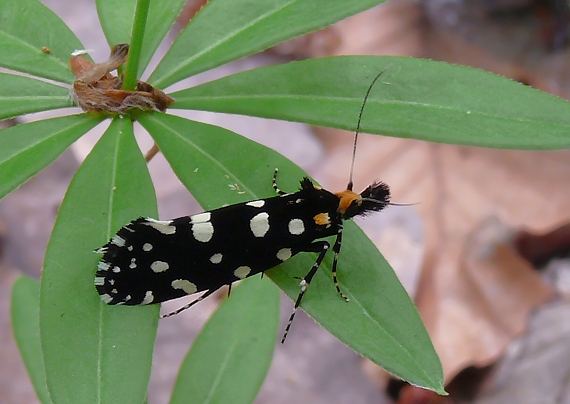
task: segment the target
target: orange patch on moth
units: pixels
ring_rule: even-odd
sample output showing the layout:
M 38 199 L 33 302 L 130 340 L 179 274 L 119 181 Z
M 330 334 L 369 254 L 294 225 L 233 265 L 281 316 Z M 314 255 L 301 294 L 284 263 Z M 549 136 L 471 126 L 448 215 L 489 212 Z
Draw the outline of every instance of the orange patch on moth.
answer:
M 313 218 L 316 224 L 320 226 L 330 226 L 331 223 L 330 218 L 328 213 L 320 213 L 316 215 Z
M 342 214 L 344 214 L 351 204 L 356 200 L 362 199 L 360 195 L 354 192 L 349 190 L 346 190 L 335 194 L 340 199 L 339 203 L 338 212 Z

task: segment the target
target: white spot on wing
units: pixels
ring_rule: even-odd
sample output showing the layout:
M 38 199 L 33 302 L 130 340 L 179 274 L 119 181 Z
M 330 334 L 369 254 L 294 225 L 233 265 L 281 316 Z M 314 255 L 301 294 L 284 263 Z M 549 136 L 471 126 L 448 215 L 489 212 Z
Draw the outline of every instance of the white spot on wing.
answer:
M 292 256 L 292 252 L 290 248 L 283 248 L 279 250 L 276 255 L 279 260 L 284 261 L 288 260 Z
M 196 285 L 189 281 L 185 279 L 179 279 L 172 281 L 171 286 L 175 289 L 180 289 L 182 290 L 189 295 L 196 293 L 197 289 Z
M 126 242 L 126 240 L 120 236 L 118 235 L 116 235 L 112 238 L 111 243 L 119 247 L 124 247 Z
M 253 217 L 250 221 L 250 228 L 255 237 L 264 237 L 268 231 L 270 226 L 269 225 L 269 216 L 267 212 L 262 212 Z
M 121 268 L 119 266 L 115 266 L 112 268 L 112 272 L 116 273 L 120 273 L 121 272 Z
M 211 256 L 209 260 L 210 260 L 210 262 L 214 264 L 218 264 L 222 261 L 223 255 L 220 253 L 216 253 Z
M 113 298 L 108 294 L 102 294 L 100 296 L 104 303 L 109 304 L 113 301 Z
M 198 223 L 192 225 L 192 230 L 194 238 L 199 241 L 204 243 L 210 241 L 213 236 L 214 230 L 212 223 L 208 222 Z
M 251 271 L 251 268 L 247 266 L 240 266 L 234 271 L 234 275 L 239 278 L 242 279 L 246 278 Z
M 159 221 L 149 218 L 147 218 L 143 224 L 147 225 L 152 227 L 161 233 L 165 235 L 169 235 L 177 233 L 176 232 L 176 227 L 172 225 L 172 221 Z
M 211 212 L 204 212 L 190 217 L 190 221 L 193 225 L 194 224 L 209 222 L 211 217 Z
M 255 201 L 251 201 L 246 203 L 247 206 L 255 207 L 256 208 L 260 208 L 264 206 L 265 205 L 265 201 L 263 200 L 257 200 Z
M 152 250 L 153 248 L 153 246 L 149 243 L 144 243 L 142 247 L 143 251 L 148 252 Z
M 141 304 L 144 305 L 152 303 L 154 301 L 154 297 L 152 293 L 152 291 L 147 291 L 145 294 L 145 296 L 142 301 Z
M 163 272 L 169 269 L 169 267 L 168 263 L 161 261 L 154 261 L 150 266 L 150 267 L 155 273 Z
M 110 267 L 110 264 L 108 262 L 100 261 L 98 264 L 98 270 L 101 271 L 108 271 Z
M 293 219 L 289 222 L 288 226 L 289 232 L 293 235 L 301 235 L 305 230 L 304 224 L 302 220 L 300 219 Z
M 103 286 L 105 283 L 105 278 L 103 277 L 95 277 L 94 284 L 97 286 Z
M 134 269 L 137 267 L 136 260 L 136 258 L 131 258 L 131 262 L 130 263 L 129 268 Z

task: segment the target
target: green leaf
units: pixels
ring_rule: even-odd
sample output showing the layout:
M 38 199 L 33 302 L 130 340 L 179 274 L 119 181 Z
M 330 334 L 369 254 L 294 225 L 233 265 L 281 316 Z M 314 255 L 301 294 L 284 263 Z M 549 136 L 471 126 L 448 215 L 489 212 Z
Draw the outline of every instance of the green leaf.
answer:
M 317 30 L 383 2 L 382 0 L 360 0 L 356 1 L 330 0 L 212 0 L 193 18 L 176 40 L 149 79 L 157 87 L 164 88 L 180 80 L 231 61 L 262 51 L 281 42 L 306 33 Z
M 266 147 L 248 140 L 234 133 L 219 127 L 205 124 L 166 114 L 151 114 L 139 117 L 139 121 L 152 136 L 167 159 L 173 170 L 205 210 L 210 210 L 222 206 L 275 195 L 271 183 L 274 167 L 288 167 L 280 172 L 280 182 L 284 183 L 283 187 L 298 187 L 300 178 L 304 175 L 303 171 L 294 166 L 284 157 Z
M 68 61 L 73 51 L 84 48 L 81 43 L 65 23 L 54 13 L 40 2 L 36 0 L 1 0 L 0 5 L 0 66 L 42 77 L 71 84 L 74 78 L 68 65 Z M 50 50 L 49 54 L 42 52 L 43 47 Z
M 159 309 L 158 305 L 142 307 L 108 306 L 102 302 L 94 287 L 94 276 L 100 255 L 92 251 L 103 245 L 123 225 L 141 215 L 157 216 L 156 201 L 148 170 L 134 138 L 131 120 L 116 118 L 81 166 L 72 181 L 62 205 L 47 249 L 41 283 L 40 306 L 40 327 L 48 387 L 53 401 L 58 403 L 140 403 L 144 401 L 149 378 Z
M 195 403 L 252 403 L 256 396 L 268 371 L 274 352 L 279 322 L 279 296 L 278 289 L 266 280 L 257 275 L 244 281 L 232 290 L 231 295 L 212 316 L 193 344 L 181 367 L 172 395 L 171 404 L 187 403 L 190 396 Z
M 159 1 L 152 1 L 150 5 L 148 18 L 144 35 L 141 59 L 139 66 L 139 76 L 144 70 L 161 42 L 170 29 L 181 10 L 184 4 L 184 0 L 163 0 Z M 111 47 L 120 43 L 130 43 L 131 39 L 132 29 L 137 0 L 123 0 L 118 2 L 115 0 L 96 0 L 98 15 L 104 32 L 108 42 Z
M 39 322 L 39 296 L 40 286 L 38 280 L 28 277 L 22 276 L 16 280 L 13 286 L 11 302 L 11 316 L 14 335 L 17 344 L 27 370 L 37 395 L 41 402 L 45 404 L 52 402 L 50 398 L 46 383 L 46 377 L 40 341 Z
M 69 89 L 30 78 L 11 74 L 0 73 L 0 119 L 4 119 L 24 114 L 58 108 L 71 107 L 73 104 L 69 96 Z
M 171 94 L 177 100 L 170 108 L 196 109 L 256 116 L 303 122 L 318 125 L 354 130 L 366 91 L 377 74 L 388 68 L 372 90 L 365 106 L 361 126 L 363 132 L 455 144 L 500 148 L 525 149 L 560 149 L 570 147 L 570 104 L 566 101 L 488 72 L 467 67 L 426 60 L 398 57 L 360 56 L 348 56 L 309 60 L 250 70 Z
M 0 131 L 0 181 L 0 197 L 2 197 L 20 185 L 49 164 L 77 139 L 99 123 L 103 118 L 94 115 L 80 114 L 22 124 Z
M 328 255 L 313 279 L 303 301 L 302 308 L 321 325 L 356 352 L 381 366 L 390 373 L 415 385 L 430 389 L 440 394 L 445 394 L 442 366 L 414 305 L 391 268 L 375 246 L 354 222 L 345 222 L 342 249 L 339 256 L 338 275 L 341 290 L 351 300 L 347 303 L 339 296 L 332 282 L 332 256 Z M 295 299 L 299 292 L 299 279 L 307 274 L 315 260 L 315 255 L 294 256 L 295 264 L 282 269 L 276 268 L 266 273 L 290 298 Z M 290 332 L 295 332 L 294 322 Z
M 372 243 L 354 223 L 348 222 L 345 226 L 345 235 L 339 265 L 339 279 L 342 290 L 352 299 L 347 303 L 338 296 L 332 281 L 330 257 L 322 264 L 305 297 L 302 306 L 312 317 L 349 346 L 397 376 L 413 383 L 443 393 L 443 377 L 441 365 L 416 309 L 391 268 Z M 304 175 L 301 169 L 274 151 L 221 128 L 163 114 L 141 116 L 140 122 L 151 134 L 179 178 L 204 208 L 210 209 L 242 201 L 274 196 L 271 179 L 275 167 L 279 168 L 279 186 L 288 193 L 298 188 L 298 182 Z M 267 273 L 290 297 L 296 298 L 299 292 L 299 278 L 306 275 L 315 261 L 317 254 L 300 254 Z

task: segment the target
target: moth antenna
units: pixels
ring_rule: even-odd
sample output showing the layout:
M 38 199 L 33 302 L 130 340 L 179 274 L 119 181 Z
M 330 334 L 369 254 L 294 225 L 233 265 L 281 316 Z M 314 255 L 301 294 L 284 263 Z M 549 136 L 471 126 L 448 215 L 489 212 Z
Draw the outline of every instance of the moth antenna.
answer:
M 414 206 L 420 204 L 418 203 L 393 203 L 391 202 L 387 205 L 394 206 Z
M 352 191 L 353 187 L 353 175 L 357 144 L 358 136 L 360 132 L 360 127 L 363 114 L 366 103 L 370 93 L 373 87 L 377 81 L 392 65 L 391 63 L 379 73 L 375 77 L 368 88 L 363 101 L 359 114 L 356 127 L 353 147 L 352 158 L 349 177 L 349 181 L 346 189 Z

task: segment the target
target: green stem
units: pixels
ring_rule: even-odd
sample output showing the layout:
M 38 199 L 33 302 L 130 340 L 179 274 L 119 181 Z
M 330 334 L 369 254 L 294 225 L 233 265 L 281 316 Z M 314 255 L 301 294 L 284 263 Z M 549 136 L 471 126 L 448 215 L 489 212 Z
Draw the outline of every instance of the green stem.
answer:
M 138 0 L 135 15 L 128 57 L 124 73 L 124 79 L 122 88 L 125 90 L 135 90 L 138 77 L 138 71 L 143 40 L 150 2 L 150 0 Z

